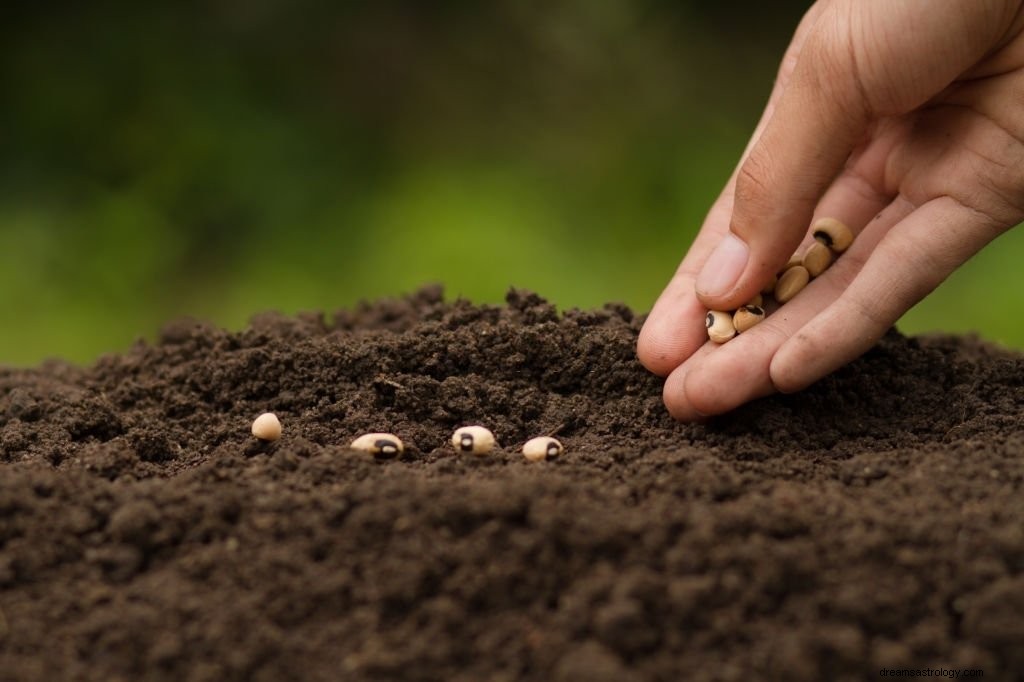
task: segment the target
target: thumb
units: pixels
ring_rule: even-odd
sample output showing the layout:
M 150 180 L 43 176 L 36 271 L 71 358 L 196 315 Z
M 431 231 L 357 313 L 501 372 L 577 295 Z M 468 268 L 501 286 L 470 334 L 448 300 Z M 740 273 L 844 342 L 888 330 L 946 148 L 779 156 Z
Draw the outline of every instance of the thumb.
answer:
M 697 278 L 696 293 L 710 309 L 730 310 L 751 299 L 791 256 L 804 237 L 817 202 L 862 139 L 871 119 L 848 50 L 838 50 L 814 36 L 809 39 L 766 127 L 737 172 L 734 204 L 730 229 L 709 256 Z

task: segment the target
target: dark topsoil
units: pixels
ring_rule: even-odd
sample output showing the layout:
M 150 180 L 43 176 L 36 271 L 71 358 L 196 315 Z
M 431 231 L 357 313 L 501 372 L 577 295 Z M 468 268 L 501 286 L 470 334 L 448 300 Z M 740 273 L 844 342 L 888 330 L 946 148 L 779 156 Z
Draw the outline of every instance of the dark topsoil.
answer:
M 633 348 L 640 321 L 622 306 L 562 315 L 533 294 L 512 291 L 504 308 L 443 303 L 439 289 L 338 314 L 329 324 L 319 316 L 261 316 L 237 335 L 189 321 L 170 325 L 155 346 L 143 344 L 84 369 L 59 363 L 0 373 L 0 680 L 544 680 L 561 681 L 878 679 L 881 667 L 981 668 L 987 679 L 1020 679 L 1024 664 L 1024 357 L 965 338 L 908 339 L 892 332 L 867 356 L 799 395 L 766 399 L 704 426 L 673 423 L 660 405 L 660 381 L 637 365 Z M 488 424 L 505 447 L 492 457 L 457 455 L 445 443 L 454 426 Z M 369 430 L 394 431 L 409 444 L 404 459 L 380 462 L 345 448 L 352 437 Z M 559 461 L 529 465 L 514 449 L 529 437 L 556 430 L 568 449 Z M 274 446 L 259 446 L 249 434 L 251 419 L 266 409 L 280 414 L 286 435 Z

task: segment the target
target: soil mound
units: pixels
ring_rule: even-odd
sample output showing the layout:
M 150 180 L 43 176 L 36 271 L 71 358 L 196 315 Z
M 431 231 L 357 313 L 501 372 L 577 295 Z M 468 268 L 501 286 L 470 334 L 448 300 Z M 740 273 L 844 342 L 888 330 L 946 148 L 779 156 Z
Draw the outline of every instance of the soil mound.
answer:
M 608 681 L 877 679 L 881 668 L 984 669 L 985 679 L 1016 679 L 1024 664 L 1024 357 L 966 338 L 905 338 L 893 331 L 863 358 L 799 395 L 767 398 L 702 426 L 673 423 L 660 403 L 661 382 L 638 365 L 633 350 L 641 321 L 621 305 L 562 314 L 535 294 L 513 290 L 501 308 L 445 301 L 436 287 L 334 315 L 258 316 L 244 332 L 232 333 L 187 320 L 166 327 L 158 340 L 83 368 L 52 362 L 31 370 L 0 370 L 0 680 L 239 680 Z M 472 422 L 490 426 L 503 448 L 489 457 L 458 456 L 445 442 L 454 428 Z M 406 440 L 405 458 L 382 462 L 346 449 L 354 435 L 389 430 Z M 529 464 L 515 450 L 526 438 L 555 432 L 567 449 L 557 461 Z M 248 427 L 263 410 L 279 414 L 285 436 L 271 446 L 255 443 Z

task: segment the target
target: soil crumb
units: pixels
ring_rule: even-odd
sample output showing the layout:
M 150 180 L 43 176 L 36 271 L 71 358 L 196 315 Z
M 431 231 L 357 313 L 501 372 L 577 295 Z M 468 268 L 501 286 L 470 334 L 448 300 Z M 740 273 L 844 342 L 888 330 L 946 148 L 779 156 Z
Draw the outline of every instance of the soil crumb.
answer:
M 0 680 L 257 680 L 555 681 L 802 680 L 878 680 L 881 668 L 983 669 L 985 679 L 1021 679 L 1024 662 L 1024 357 L 965 337 L 904 338 L 893 330 L 866 356 L 800 394 L 764 399 L 701 426 L 674 423 L 661 405 L 661 382 L 635 361 L 635 342 L 642 320 L 622 305 L 561 313 L 536 294 L 512 289 L 503 307 L 446 301 L 437 287 L 334 314 L 259 315 L 239 334 L 187 319 L 165 327 L 157 340 L 82 368 L 54 361 L 32 369 L 0 369 Z M 458 454 L 446 443 L 454 427 L 481 423 L 493 430 L 501 447 L 488 457 Z M 407 443 L 404 458 L 381 462 L 346 448 L 355 435 L 391 431 Z M 557 461 L 530 464 L 517 451 L 525 439 L 555 433 L 567 450 Z M 285 432 L 275 444 L 260 444 L 249 433 L 253 418 L 268 410 L 279 415 Z

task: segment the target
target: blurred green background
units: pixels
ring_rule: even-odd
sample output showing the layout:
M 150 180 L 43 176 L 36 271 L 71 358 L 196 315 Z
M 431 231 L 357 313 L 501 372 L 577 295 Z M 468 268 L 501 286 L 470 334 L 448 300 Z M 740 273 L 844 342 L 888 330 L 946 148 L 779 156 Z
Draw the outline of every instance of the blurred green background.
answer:
M 315 0 L 213 0 L 206 2 L 17 3 L 3 11 L 0 77 L 0 364 L 29 365 L 54 355 L 89 363 L 100 353 L 121 350 L 173 317 L 189 313 L 235 329 L 260 310 L 334 309 L 434 282 L 478 302 L 499 302 L 510 285 L 532 288 L 564 308 L 620 301 L 647 310 L 678 262 L 740 153 L 767 97 L 778 60 L 807 2 L 699 2 L 695 0 L 540 0 L 331 2 Z M 1024 322 L 1009 313 L 1019 284 L 1010 275 L 1024 253 L 1024 235 L 1017 229 L 965 268 L 900 323 L 904 331 L 974 329 L 1007 345 L 1024 346 Z

